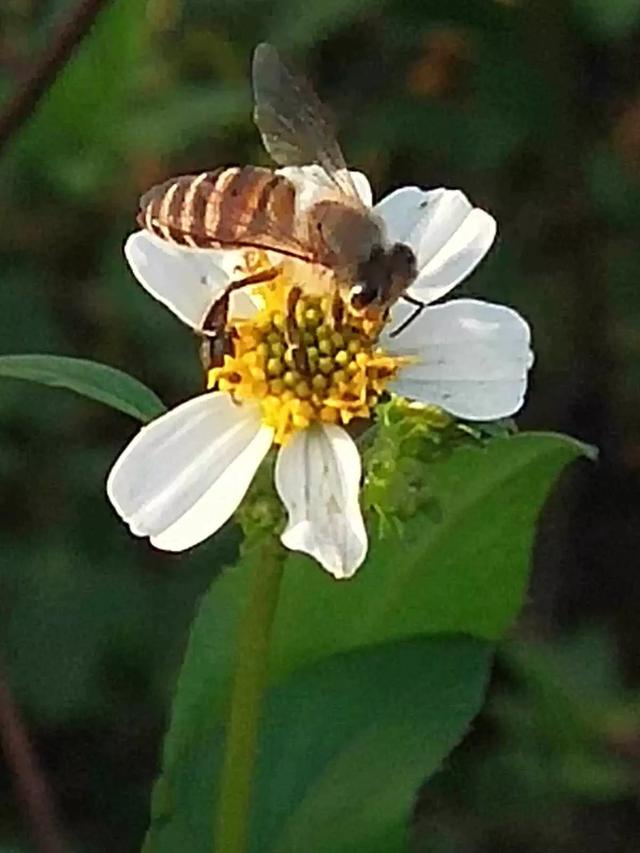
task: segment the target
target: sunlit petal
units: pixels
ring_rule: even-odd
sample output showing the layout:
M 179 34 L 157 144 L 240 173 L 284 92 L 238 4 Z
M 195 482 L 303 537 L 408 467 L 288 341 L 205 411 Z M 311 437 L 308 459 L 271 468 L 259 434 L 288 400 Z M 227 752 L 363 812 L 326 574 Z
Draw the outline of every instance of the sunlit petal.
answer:
M 441 188 L 427 192 L 415 187 L 406 187 L 392 193 L 380 202 L 375 209 L 385 221 L 389 240 L 407 243 L 413 250 L 417 258 L 418 276 L 408 291 L 412 296 L 427 303 L 441 297 L 472 272 L 488 251 L 495 239 L 496 223 L 492 216 L 479 208 L 474 208 L 462 191 Z
M 333 425 L 317 424 L 306 430 L 296 433 L 278 453 L 275 475 L 276 488 L 289 514 L 287 527 L 282 535 L 282 542 L 288 548 L 309 554 L 337 579 L 351 577 L 366 557 L 367 537 L 358 500 L 361 472 L 361 464 L 358 451 L 353 441 L 342 428 Z
M 411 360 L 401 371 L 391 387 L 398 394 L 421 402 L 437 404 L 456 416 L 472 420 L 490 420 L 514 414 L 522 406 L 527 384 L 527 372 L 532 363 L 529 326 L 523 318 L 510 308 L 471 299 L 460 299 L 443 305 L 426 308 L 418 318 L 396 338 L 386 340 L 386 344 L 395 354 L 409 356 Z
M 124 249 L 125 255 L 135 276 L 140 283 L 152 296 L 165 305 L 184 322 L 195 329 L 200 329 L 203 320 L 215 299 L 220 296 L 229 282 L 232 268 L 239 260 L 238 252 L 194 250 L 183 248 L 167 241 L 163 241 L 145 231 L 137 231 L 127 239 Z
M 413 234 L 418 224 L 425 215 L 425 209 L 429 196 L 429 192 L 414 186 L 401 188 L 392 192 L 379 201 L 375 206 L 374 210 L 384 221 L 388 238 L 391 243 L 400 242 L 407 244 L 416 251 L 418 247 L 413 241 Z
M 110 472 L 107 483 L 107 493 L 117 512 L 129 525 L 133 535 L 150 537 L 152 544 L 163 550 L 180 551 L 197 544 L 218 530 L 231 516 L 244 496 L 257 468 L 272 443 L 273 431 L 261 425 L 258 406 L 251 404 L 236 405 L 226 393 L 207 393 L 186 402 L 144 427 L 123 452 Z

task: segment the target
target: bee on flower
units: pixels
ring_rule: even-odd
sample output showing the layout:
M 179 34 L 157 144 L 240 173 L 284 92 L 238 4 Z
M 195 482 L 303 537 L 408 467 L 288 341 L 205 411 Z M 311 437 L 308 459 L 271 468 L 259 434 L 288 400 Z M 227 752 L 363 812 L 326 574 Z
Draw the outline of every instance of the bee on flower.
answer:
M 456 190 L 403 187 L 374 204 L 369 183 L 363 174 L 349 171 L 315 96 L 281 64 L 272 47 L 261 45 L 254 56 L 255 117 L 267 148 L 282 168 L 272 171 L 248 166 L 175 179 L 143 195 L 139 220 L 143 228 L 129 237 L 124 252 L 137 279 L 147 291 L 211 343 L 212 357 L 207 364 L 206 391 L 143 427 L 116 462 L 106 482 L 109 498 L 134 535 L 149 537 L 155 547 L 175 552 L 190 548 L 216 532 L 235 513 L 268 450 L 276 446 L 275 486 L 289 516 L 281 540 L 287 548 L 311 555 L 336 578 L 350 578 L 366 558 L 367 535 L 359 503 L 361 460 L 351 434 L 353 424 L 373 419 L 379 400 L 390 394 L 441 407 L 455 417 L 484 421 L 510 416 L 522 406 L 531 359 L 529 325 L 512 309 L 469 298 L 433 305 L 474 269 L 489 249 L 497 233 L 494 219 Z

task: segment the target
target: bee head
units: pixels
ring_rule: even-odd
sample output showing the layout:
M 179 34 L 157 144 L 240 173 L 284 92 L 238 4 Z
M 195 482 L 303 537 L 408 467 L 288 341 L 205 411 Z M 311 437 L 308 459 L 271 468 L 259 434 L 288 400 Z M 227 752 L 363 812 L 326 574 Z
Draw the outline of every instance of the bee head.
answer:
M 391 248 L 387 254 L 387 260 L 389 271 L 391 275 L 400 279 L 408 284 L 415 278 L 417 273 L 416 258 L 414 252 L 408 245 L 401 243 L 395 243 Z
M 375 303 L 379 306 L 388 306 L 400 297 L 416 275 L 416 259 L 411 247 L 401 243 L 397 243 L 387 250 L 381 245 L 373 245 L 369 258 L 358 266 L 358 280 L 351 290 L 350 297 L 352 306 L 359 311 Z

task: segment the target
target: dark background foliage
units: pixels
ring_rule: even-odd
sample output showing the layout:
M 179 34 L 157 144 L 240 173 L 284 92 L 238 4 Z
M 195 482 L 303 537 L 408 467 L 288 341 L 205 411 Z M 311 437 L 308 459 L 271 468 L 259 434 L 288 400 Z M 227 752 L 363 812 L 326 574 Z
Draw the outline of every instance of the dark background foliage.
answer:
M 530 601 L 518 631 L 501 655 L 486 711 L 473 732 L 416 801 L 415 849 L 446 853 L 637 850 L 640 761 L 638 514 L 640 510 L 640 320 L 638 219 L 640 192 L 640 3 L 634 0 L 219 0 L 112 0 L 68 68 L 0 160 L 0 351 L 48 352 L 93 358 L 126 369 L 150 385 L 171 405 L 201 387 L 196 347 L 188 331 L 137 287 L 121 256 L 140 192 L 169 175 L 228 163 L 267 162 L 250 119 L 249 58 L 257 40 L 274 40 L 306 71 L 334 112 L 348 161 L 369 174 L 379 195 L 403 184 L 459 187 L 496 215 L 500 228 L 497 246 L 463 291 L 515 306 L 533 325 L 537 361 L 521 426 L 566 431 L 601 448 L 600 462 L 572 470 L 551 500 L 540 527 Z M 74 850 L 135 851 L 141 842 L 173 684 L 197 600 L 219 568 L 234 558 L 238 535 L 232 526 L 191 555 L 165 556 L 130 538 L 103 495 L 106 471 L 137 426 L 127 417 L 63 393 L 5 380 L 0 387 L 0 639 L 4 672 L 32 734 Z M 0 105 L 47 43 L 55 17 L 71 4 L 57 0 L 6 0 L 0 7 Z M 33 850 L 12 791 L 9 771 L 0 767 L 0 852 Z

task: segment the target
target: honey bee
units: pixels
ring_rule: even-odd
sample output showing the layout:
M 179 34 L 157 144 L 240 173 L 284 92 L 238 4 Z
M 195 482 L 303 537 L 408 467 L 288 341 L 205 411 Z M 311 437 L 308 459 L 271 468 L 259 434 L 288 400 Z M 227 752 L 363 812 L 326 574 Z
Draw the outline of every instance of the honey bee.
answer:
M 288 71 L 272 44 L 258 44 L 253 57 L 254 119 L 267 151 L 279 166 L 315 165 L 321 169 L 330 189 L 301 216 L 296 214 L 296 188 L 288 178 L 267 168 L 251 166 L 222 168 L 197 175 L 178 176 L 152 188 L 141 197 L 138 223 L 162 239 L 194 249 L 251 248 L 277 253 L 329 268 L 335 275 L 336 281 L 353 308 L 384 319 L 392 305 L 402 296 L 418 308 L 394 333 L 401 331 L 425 307 L 405 293 L 417 274 L 415 255 L 409 245 L 387 241 L 383 222 L 361 201 L 321 102 L 308 84 Z M 205 316 L 201 332 L 215 340 L 213 359 L 220 359 L 224 348 L 224 332 L 231 291 L 275 277 L 274 270 L 265 270 L 231 282 Z

